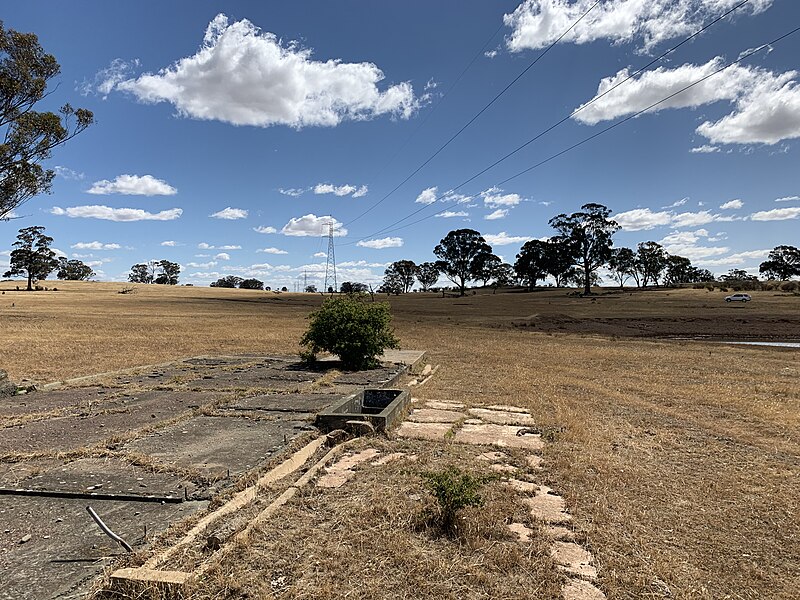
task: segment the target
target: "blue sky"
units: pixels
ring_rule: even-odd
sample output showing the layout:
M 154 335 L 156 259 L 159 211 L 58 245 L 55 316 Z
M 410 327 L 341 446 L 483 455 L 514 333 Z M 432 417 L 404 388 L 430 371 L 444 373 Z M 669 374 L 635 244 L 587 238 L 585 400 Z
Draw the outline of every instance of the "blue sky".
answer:
M 468 226 L 482 232 L 498 254 L 511 263 L 525 239 L 549 236 L 548 219 L 594 201 L 610 207 L 624 228 L 614 239 L 619 247 L 651 239 L 717 273 L 740 267 L 754 271 L 777 244 L 798 245 L 800 210 L 800 73 L 800 33 L 761 51 L 661 105 L 578 148 L 500 186 L 504 180 L 715 71 L 740 55 L 800 26 L 800 5 L 790 0 L 753 0 L 642 74 L 627 81 L 515 155 L 463 187 L 456 186 L 575 110 L 742 0 L 604 0 L 439 155 L 388 197 L 391 192 L 595 3 L 588 0 L 381 2 L 86 2 L 79 4 L 29 0 L 5 6 L 5 27 L 33 33 L 62 66 L 57 89 L 45 102 L 52 109 L 66 101 L 93 110 L 98 123 L 56 152 L 48 165 L 58 171 L 53 194 L 34 198 L 16 211 L 19 218 L 0 224 L 1 264 L 19 228 L 43 224 L 61 252 L 89 263 L 103 280 L 124 280 L 132 264 L 162 257 L 182 264 L 181 282 L 202 285 L 225 275 L 255 276 L 269 285 L 292 287 L 305 270 L 314 284 L 324 271 L 325 223 L 336 219 L 339 280 L 380 281 L 385 264 L 398 259 L 433 260 L 432 249 L 449 230 Z M 422 212 L 398 225 L 391 225 L 418 209 Z

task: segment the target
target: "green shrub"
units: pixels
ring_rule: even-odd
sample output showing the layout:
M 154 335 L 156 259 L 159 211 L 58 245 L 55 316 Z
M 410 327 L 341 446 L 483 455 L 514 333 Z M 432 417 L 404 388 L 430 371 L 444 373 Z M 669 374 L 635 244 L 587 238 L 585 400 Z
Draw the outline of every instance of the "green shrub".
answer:
M 320 309 L 309 314 L 310 326 L 299 342 L 307 349 L 301 354 L 308 363 L 314 361 L 318 352 L 326 351 L 339 356 L 345 369 L 354 370 L 373 368 L 379 365 L 377 358 L 386 348 L 399 348 L 399 342 L 394 336 L 390 325 L 391 317 L 388 303 L 368 303 L 356 296 L 347 295 L 326 299 Z
M 478 492 L 483 485 L 496 477 L 490 476 L 475 476 L 462 471 L 456 467 L 450 466 L 440 471 L 432 472 L 425 472 L 421 474 L 426 488 L 437 500 L 438 512 L 435 516 L 436 523 L 447 535 L 452 535 L 456 532 L 457 516 L 458 511 L 469 506 L 481 506 L 483 502 Z

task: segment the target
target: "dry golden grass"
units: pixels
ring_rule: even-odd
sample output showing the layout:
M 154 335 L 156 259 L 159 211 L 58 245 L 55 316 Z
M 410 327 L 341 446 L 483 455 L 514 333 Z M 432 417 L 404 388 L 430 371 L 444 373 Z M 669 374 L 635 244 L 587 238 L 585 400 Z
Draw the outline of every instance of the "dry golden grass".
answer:
M 603 296 L 595 301 L 566 297 L 563 292 L 485 295 L 448 299 L 419 295 L 391 298 L 397 331 L 403 347 L 426 349 L 441 371 L 416 394 L 431 399 L 523 405 L 554 434 L 545 451 L 545 478 L 566 500 L 600 565 L 600 585 L 611 598 L 660 598 L 667 586 L 673 598 L 791 599 L 800 587 L 800 396 L 798 351 L 647 339 L 648 334 L 800 338 L 800 297 L 758 292 L 748 306 L 725 306 L 720 292 L 684 290 Z M 316 296 L 195 288 L 137 287 L 136 294 L 117 295 L 123 284 L 58 284 L 59 292 L 29 294 L 10 292 L 0 298 L 0 365 L 14 377 L 45 381 L 204 354 L 296 352 L 306 313 L 321 300 Z M 283 564 L 297 586 L 282 596 L 302 597 L 317 584 L 322 598 L 342 594 L 331 572 L 291 548 L 323 547 L 330 565 L 342 561 L 349 577 L 364 579 L 353 597 L 415 597 L 421 585 L 428 595 L 479 597 L 478 584 L 490 586 L 495 596 L 516 597 L 508 590 L 495 587 L 503 578 L 517 586 L 517 575 L 508 565 L 531 564 L 525 585 L 543 584 L 538 597 L 553 597 L 552 567 L 536 548 L 528 558 L 501 553 L 505 541 L 474 548 L 416 547 L 405 502 L 411 480 L 400 473 L 392 486 L 368 479 L 339 496 L 312 497 L 291 505 L 278 533 L 270 531 L 240 562 L 223 563 L 208 590 L 227 590 L 227 597 L 270 597 L 273 591 L 267 570 Z M 387 558 L 386 567 L 410 570 L 408 578 L 388 577 L 367 560 L 381 546 L 375 539 L 387 539 L 392 557 L 407 554 L 406 563 Z M 371 531 L 366 517 L 390 514 L 383 529 Z M 297 577 L 296 561 L 308 575 Z M 337 522 L 339 510 L 350 516 Z M 445 575 L 434 575 L 437 563 Z

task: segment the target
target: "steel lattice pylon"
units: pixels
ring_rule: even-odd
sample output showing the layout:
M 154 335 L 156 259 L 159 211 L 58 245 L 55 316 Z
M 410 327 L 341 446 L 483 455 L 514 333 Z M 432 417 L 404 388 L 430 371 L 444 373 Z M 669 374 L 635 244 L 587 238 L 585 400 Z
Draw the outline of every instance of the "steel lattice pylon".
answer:
M 335 293 L 338 289 L 337 283 L 334 240 L 334 222 L 329 223 L 327 260 L 324 284 L 324 293 L 332 289 Z

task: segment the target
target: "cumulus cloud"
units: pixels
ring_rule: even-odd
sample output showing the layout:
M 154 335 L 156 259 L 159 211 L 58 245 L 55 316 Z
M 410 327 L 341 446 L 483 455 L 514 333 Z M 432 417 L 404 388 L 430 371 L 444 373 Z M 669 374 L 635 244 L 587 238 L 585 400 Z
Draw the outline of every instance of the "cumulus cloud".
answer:
M 99 95 L 105 100 L 109 94 L 115 89 L 117 85 L 133 76 L 135 71 L 140 65 L 139 59 L 135 59 L 128 61 L 118 58 L 114 58 L 108 66 L 98 71 L 91 80 L 86 79 L 78 86 L 78 90 L 82 95 L 87 96 L 91 94 Z
M 215 255 L 214 259 L 217 260 L 229 261 L 231 257 L 228 253 L 219 253 Z
M 358 246 L 374 249 L 380 249 L 402 247 L 404 242 L 402 238 L 396 237 L 386 237 L 386 238 L 357 241 Z
M 667 209 L 674 208 L 676 208 L 685 205 L 688 201 L 688 197 L 687 197 L 680 199 L 669 205 L 661 208 Z
M 523 199 L 519 194 L 513 193 L 504 194 L 502 189 L 496 187 L 492 187 L 480 193 L 485 205 L 492 208 L 505 207 L 512 207 L 518 205 Z
M 378 85 L 384 78 L 383 72 L 371 62 L 347 63 L 336 59 L 314 60 L 311 51 L 294 42 L 284 43 L 273 33 L 263 31 L 246 19 L 231 23 L 224 14 L 219 14 L 209 24 L 201 46 L 195 54 L 181 59 L 153 74 L 149 73 L 117 83 L 115 88 L 130 93 L 141 101 L 149 103 L 169 102 L 175 106 L 180 115 L 203 120 L 216 120 L 238 125 L 260 126 L 285 125 L 296 128 L 311 126 L 335 126 L 346 120 L 366 120 L 382 115 L 410 118 L 421 103 L 408 82 L 387 86 L 382 92 Z
M 102 243 L 98 241 L 91 242 L 78 242 L 70 247 L 74 249 L 85 250 L 116 250 L 121 248 L 121 245 L 114 243 Z
M 205 269 L 213 267 L 217 265 L 218 263 L 214 261 L 204 263 L 190 262 L 185 266 L 192 268 L 200 268 Z
M 510 236 L 504 231 L 497 234 L 487 234 L 483 235 L 486 242 L 492 246 L 498 246 L 516 244 L 521 244 L 533 238 L 529 236 Z
M 313 257 L 319 258 L 323 258 L 327 256 L 328 255 L 324 252 L 318 252 L 313 254 Z
M 277 255 L 285 255 L 289 253 L 284 250 L 278 248 L 272 247 L 267 248 L 259 249 L 258 248 L 257 253 L 265 253 Z
M 347 184 L 337 186 L 329 183 L 319 183 L 314 186 L 313 189 L 314 194 L 320 195 L 327 194 L 333 194 L 337 196 L 345 196 L 352 195 L 353 198 L 361 197 L 367 194 L 368 190 L 368 186 L 364 185 L 358 186 Z
M 293 197 L 297 197 L 308 191 L 309 188 L 279 188 L 279 193 Z
M 465 211 L 445 211 L 437 214 L 434 216 L 441 218 L 469 217 L 469 213 Z
M 174 247 L 179 246 L 177 242 L 172 240 L 168 240 L 167 241 L 163 241 L 159 244 L 162 246 L 169 247 Z
M 139 176 L 126 174 L 123 174 L 116 177 L 113 181 L 107 180 L 101 180 L 94 183 L 87 193 L 99 195 L 119 194 L 152 196 L 161 195 L 173 195 L 177 193 L 177 189 L 163 181 L 150 175 Z
M 677 213 L 671 210 L 654 211 L 649 208 L 639 208 L 619 213 L 612 217 L 625 231 L 633 231 L 650 230 L 660 226 L 668 226 L 676 228 L 695 227 L 714 222 L 721 222 L 741 220 L 741 217 L 721 215 L 707 210 L 695 212 L 687 212 Z
M 206 250 L 210 249 L 223 250 L 229 251 L 230 250 L 239 250 L 242 248 L 241 245 L 223 245 L 219 246 L 211 245 L 205 242 L 198 243 L 198 248 Z
M 244 219 L 248 217 L 248 211 L 244 209 L 228 207 L 226 208 L 210 215 L 208 215 L 212 218 L 227 220 L 233 220 Z
M 723 203 L 719 208 L 723 210 L 738 209 L 742 208 L 744 204 L 742 200 L 738 199 L 736 199 Z
M 655 212 L 648 208 L 638 208 L 613 215 L 613 219 L 621 226 L 623 230 L 630 231 L 650 230 L 658 226 L 664 226 L 670 224 L 672 217 L 672 213 L 663 211 Z
M 728 253 L 731 250 L 727 247 L 704 246 L 698 244 L 703 238 L 707 241 L 712 241 L 706 229 L 700 229 L 693 231 L 676 231 L 669 234 L 659 241 L 664 247 L 667 252 L 671 254 L 688 258 L 695 261 Z
M 272 234 L 277 232 L 277 229 L 273 227 L 269 226 L 260 226 L 253 228 L 253 230 L 258 233 L 267 234 Z
M 495 220 L 505 218 L 508 214 L 508 209 L 501 209 L 499 208 L 484 217 L 485 220 Z
M 68 180 L 83 180 L 85 176 L 84 174 L 63 166 L 55 166 L 53 169 L 57 177 L 61 177 Z
M 605 38 L 615 44 L 636 42 L 644 52 L 664 41 L 687 35 L 702 27 L 704 22 L 734 7 L 741 0 L 607 0 L 596 7 L 561 39 L 563 43 L 584 44 Z M 553 43 L 594 4 L 594 0 L 525 0 L 510 14 L 504 15 L 504 23 L 513 30 L 506 40 L 506 45 L 511 52 L 543 48 Z M 753 0 L 743 9 L 752 14 L 757 14 L 769 8 L 774 0 Z
M 721 151 L 719 147 L 715 146 L 707 145 L 700 145 L 702 146 L 690 148 L 690 153 L 702 153 L 706 154 L 711 153 L 717 153 Z
M 595 98 L 579 107 L 580 111 L 573 118 L 582 123 L 591 125 L 636 113 L 704 78 L 709 78 L 649 110 L 655 112 L 667 109 L 693 108 L 721 101 L 732 103 L 735 110 L 716 122 L 704 121 L 695 131 L 715 144 L 748 144 L 759 143 L 772 145 L 784 140 L 800 137 L 800 88 L 797 81 L 798 71 L 776 73 L 756 67 L 735 65 L 709 77 L 725 65 L 723 57 L 716 57 L 701 65 L 687 64 L 671 69 L 662 67 L 642 73 L 604 96 L 599 97 L 630 76 L 629 68 L 622 69 L 615 75 L 601 80 Z
M 330 216 L 317 216 L 313 214 L 308 214 L 301 217 L 292 218 L 281 230 L 281 233 L 285 235 L 302 237 L 309 236 L 328 236 L 329 226 L 333 222 L 335 236 L 346 236 L 347 232 L 342 223 Z
M 781 208 L 764 211 L 759 211 L 751 214 L 749 218 L 754 221 L 768 221 L 787 220 L 800 218 L 800 207 L 789 207 L 787 208 Z
M 800 196 L 788 196 L 786 197 L 777 198 L 774 202 L 787 202 L 800 200 Z
M 175 208 L 166 210 L 156 213 L 151 213 L 141 209 L 125 208 L 113 208 L 102 205 L 87 205 L 81 206 L 69 207 L 65 209 L 60 207 L 54 206 L 50 212 L 55 215 L 66 216 L 73 218 L 93 218 L 121 222 L 126 222 L 147 220 L 168 221 L 177 219 L 181 216 L 183 212 L 181 208 Z
M 767 257 L 770 251 L 769 249 L 761 249 L 759 250 L 747 251 L 732 254 L 726 257 L 711 259 L 707 259 L 701 258 L 696 261 L 698 265 L 714 267 L 725 267 L 742 265 L 749 261 L 760 261 Z
M 434 186 L 424 189 L 417 197 L 415 201 L 417 203 L 426 204 L 431 204 L 435 202 L 437 198 L 437 194 L 438 188 Z

